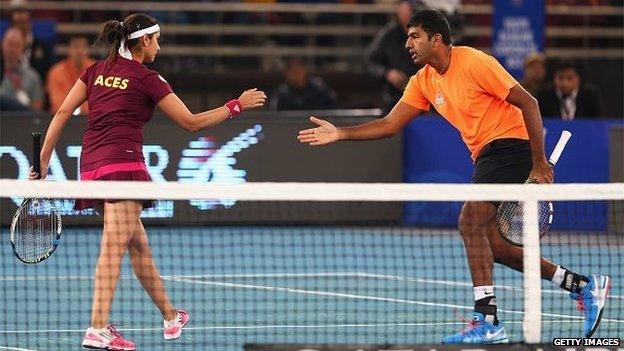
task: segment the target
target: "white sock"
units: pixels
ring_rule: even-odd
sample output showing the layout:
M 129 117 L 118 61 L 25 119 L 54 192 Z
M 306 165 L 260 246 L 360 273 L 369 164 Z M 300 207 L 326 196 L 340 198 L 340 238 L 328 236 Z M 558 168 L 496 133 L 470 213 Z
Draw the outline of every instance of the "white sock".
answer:
M 178 319 L 179 318 L 179 314 L 176 310 L 176 314 L 175 316 L 172 320 L 168 321 L 164 321 L 171 324 L 175 323 Z
M 552 278 L 551 277 L 551 282 L 555 284 L 555 285 L 559 287 L 563 282 L 565 275 L 565 269 L 560 266 L 557 266 L 557 268 Z
M 494 297 L 494 291 L 493 286 L 476 286 L 473 288 L 474 292 L 475 301 L 490 297 Z

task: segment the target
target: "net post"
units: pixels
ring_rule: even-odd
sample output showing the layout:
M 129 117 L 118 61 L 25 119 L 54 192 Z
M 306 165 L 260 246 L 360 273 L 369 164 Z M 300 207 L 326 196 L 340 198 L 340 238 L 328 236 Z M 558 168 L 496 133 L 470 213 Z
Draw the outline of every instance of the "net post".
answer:
M 542 307 L 541 284 L 540 249 L 538 215 L 538 202 L 535 200 L 527 200 L 523 202 L 524 212 L 523 258 L 524 270 L 524 310 L 523 329 L 524 341 L 529 344 L 536 344 L 541 342 L 541 331 L 542 327 L 541 312 Z

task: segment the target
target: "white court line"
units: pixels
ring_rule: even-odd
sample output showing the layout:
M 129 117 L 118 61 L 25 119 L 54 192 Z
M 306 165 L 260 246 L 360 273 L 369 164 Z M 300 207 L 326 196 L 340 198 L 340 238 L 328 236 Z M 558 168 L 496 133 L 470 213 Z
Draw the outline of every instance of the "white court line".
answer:
M 360 295 L 322 291 L 280 287 L 268 286 L 219 282 L 197 281 L 190 279 L 173 278 L 172 281 L 183 282 L 206 285 L 220 286 L 247 289 L 252 289 L 296 293 L 312 295 L 349 298 L 353 299 L 379 301 L 438 307 L 443 307 L 468 310 L 473 310 L 474 306 L 457 305 L 451 304 L 437 303 L 415 300 L 398 299 L 364 295 Z M 580 320 L 584 317 L 561 314 L 549 313 L 542 313 L 543 316 Z M 521 311 L 502 309 L 498 309 L 499 312 L 514 314 L 525 314 Z M 624 320 L 608 319 L 602 319 L 605 321 L 620 323 L 624 323 Z
M 431 327 L 447 325 L 465 325 L 465 322 L 457 321 L 452 322 L 406 323 L 359 324 L 331 324 L 309 325 L 261 325 L 239 326 L 214 326 L 192 327 L 185 327 L 184 331 L 193 330 L 242 330 L 265 329 L 309 329 L 332 328 L 368 328 L 391 327 L 427 327 Z M 0 334 L 27 334 L 50 333 L 84 333 L 84 329 L 47 329 L 35 330 L 14 330 L 4 331 L 0 330 Z M 162 327 L 126 328 L 120 328 L 116 330 L 123 331 L 145 332 L 162 331 Z M 546 320 L 542 323 L 578 323 L 578 321 L 572 320 Z M 522 321 L 505 321 L 504 324 L 522 324 Z
M 209 285 L 239 288 L 275 291 L 284 292 L 336 297 L 342 297 L 356 299 L 381 301 L 390 302 L 395 302 L 428 306 L 445 307 L 461 309 L 466 309 L 467 306 L 448 304 L 443 304 L 420 301 L 416 301 L 401 299 L 388 298 L 372 296 L 341 293 L 322 291 L 298 289 L 294 288 L 279 287 L 258 285 L 219 282 L 199 281 L 189 279 L 173 278 L 172 281 L 192 283 L 195 284 Z M 470 307 L 471 310 L 474 307 Z
M 0 350 L 5 350 L 22 351 L 36 351 L 38 350 L 30 349 L 18 348 L 14 347 L 10 347 L 0 346 Z
M 184 275 L 178 276 L 174 275 L 170 276 L 162 276 L 165 277 L 197 278 L 264 278 L 264 277 L 268 278 L 275 277 L 273 278 L 302 277 L 357 277 L 367 273 L 357 272 L 312 272 L 310 273 L 261 273 L 253 274 L 255 273 L 243 274 L 227 274 L 205 275 Z
M 466 282 L 447 280 L 441 280 L 378 274 L 363 272 L 315 272 L 311 273 L 269 273 L 247 274 L 226 274 L 204 275 L 165 275 L 161 277 L 164 279 L 202 279 L 219 278 L 223 279 L 236 278 L 257 278 L 322 277 L 359 277 L 379 279 L 392 280 L 440 285 L 468 287 L 472 287 L 472 283 Z M 83 276 L 61 275 L 51 276 L 48 275 L 44 276 L 0 276 L 0 281 L 25 281 L 68 280 L 92 280 L 94 276 Z M 494 285 L 496 289 L 515 291 L 524 291 L 524 288 L 506 285 Z M 566 291 L 547 289 L 541 289 L 545 293 L 563 295 L 569 295 Z M 119 279 L 126 280 L 130 280 L 135 279 L 134 275 L 122 275 Z M 610 294 L 607 298 L 624 300 L 624 296 Z

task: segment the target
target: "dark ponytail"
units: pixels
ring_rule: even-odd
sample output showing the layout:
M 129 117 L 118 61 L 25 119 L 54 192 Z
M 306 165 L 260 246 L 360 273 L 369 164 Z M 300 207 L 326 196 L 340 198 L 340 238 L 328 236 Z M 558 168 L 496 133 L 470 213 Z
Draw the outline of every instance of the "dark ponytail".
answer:
M 140 38 L 130 40 L 126 40 L 130 34 L 135 31 L 150 27 L 158 23 L 154 18 L 146 14 L 136 13 L 137 14 L 132 14 L 125 18 L 123 22 L 117 20 L 113 20 L 106 22 L 101 33 L 96 42 L 96 45 L 101 45 L 109 48 L 108 59 L 113 61 L 116 57 L 122 40 L 126 39 L 125 44 L 129 50 L 138 44 Z
M 112 20 L 105 23 L 104 27 L 100 35 L 96 41 L 96 45 L 100 45 L 105 46 L 109 48 L 108 59 L 113 59 L 117 54 L 121 41 L 127 37 L 126 29 L 125 25 L 121 22 L 117 20 Z

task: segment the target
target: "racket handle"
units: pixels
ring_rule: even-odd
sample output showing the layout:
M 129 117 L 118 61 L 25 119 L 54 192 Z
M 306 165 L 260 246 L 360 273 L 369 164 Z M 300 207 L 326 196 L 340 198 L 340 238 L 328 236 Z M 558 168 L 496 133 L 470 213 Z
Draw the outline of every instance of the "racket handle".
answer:
M 40 172 L 41 171 L 40 167 L 40 163 L 41 141 L 41 133 L 37 132 L 33 132 L 32 134 L 33 144 L 33 152 L 32 156 L 33 164 L 33 170 L 38 174 L 38 178 L 40 178 L 41 177 Z
M 559 159 L 567 143 L 571 137 L 572 133 L 566 130 L 564 130 L 561 135 L 552 153 L 548 162 L 553 167 L 555 166 Z

